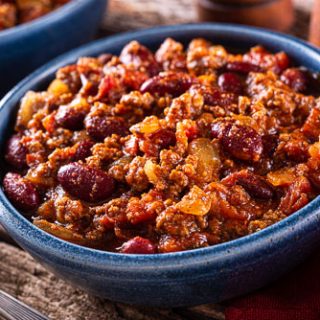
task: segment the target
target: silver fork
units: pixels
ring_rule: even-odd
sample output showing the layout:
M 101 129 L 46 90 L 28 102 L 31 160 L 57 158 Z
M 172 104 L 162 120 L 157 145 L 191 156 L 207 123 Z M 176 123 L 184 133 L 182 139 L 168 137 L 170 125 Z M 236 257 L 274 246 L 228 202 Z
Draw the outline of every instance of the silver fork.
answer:
M 0 316 L 4 317 L 9 320 L 48 320 L 48 318 L 43 315 L 39 312 L 30 307 L 16 299 L 10 295 L 0 290 Z

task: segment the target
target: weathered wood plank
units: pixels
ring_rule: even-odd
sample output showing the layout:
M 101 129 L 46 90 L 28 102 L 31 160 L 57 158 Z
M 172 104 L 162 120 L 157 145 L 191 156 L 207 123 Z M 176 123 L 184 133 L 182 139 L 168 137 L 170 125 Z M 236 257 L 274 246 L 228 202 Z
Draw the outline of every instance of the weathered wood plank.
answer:
M 108 13 L 105 17 L 101 29 L 101 36 L 112 34 L 118 32 L 122 32 L 130 30 L 145 28 L 158 25 L 165 25 L 183 23 L 194 23 L 199 21 L 195 5 L 196 0 L 176 0 L 172 1 L 154 0 L 153 1 L 147 0 L 111 0 L 110 3 Z M 294 0 L 296 11 L 295 9 L 296 18 L 295 23 L 290 33 L 306 39 L 308 34 L 310 16 L 310 12 L 312 5 L 312 0 Z
M 119 303 L 115 303 L 95 297 L 89 295 L 81 290 L 74 288 L 45 269 L 41 265 L 34 261 L 30 255 L 14 246 L 0 242 L 0 289 L 9 293 L 53 319 L 62 320 L 83 320 L 87 319 L 104 320 L 172 320 L 195 319 L 216 319 L 220 320 L 224 319 L 222 309 L 214 305 L 198 307 L 189 309 L 170 310 L 142 307 L 139 308 Z

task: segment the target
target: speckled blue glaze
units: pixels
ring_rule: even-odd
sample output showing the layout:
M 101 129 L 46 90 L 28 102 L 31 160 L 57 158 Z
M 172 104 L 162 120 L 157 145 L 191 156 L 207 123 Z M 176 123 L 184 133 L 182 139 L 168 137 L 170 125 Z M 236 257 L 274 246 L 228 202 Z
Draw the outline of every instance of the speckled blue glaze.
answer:
M 96 295 L 123 302 L 153 306 L 167 307 L 187 306 L 220 301 L 243 294 L 258 288 L 277 278 L 306 257 L 320 240 L 320 201 L 319 197 L 302 209 L 284 220 L 252 235 L 214 246 L 190 251 L 159 255 L 123 255 L 90 249 L 71 244 L 53 237 L 38 229 L 17 212 L 0 190 L 0 222 L 14 239 L 33 256 L 56 274 L 76 285 Z M 315 70 L 320 70 L 320 51 L 297 39 L 259 29 L 240 26 L 215 24 L 202 24 L 165 27 L 129 33 L 101 40 L 73 51 L 53 61 L 37 71 L 17 85 L 0 103 L 0 145 L 3 145 L 11 130 L 12 120 L 15 116 L 17 103 L 26 91 L 32 89 L 36 90 L 42 88 L 52 78 L 57 68 L 74 61 L 78 56 L 95 55 L 105 52 L 118 53 L 129 40 L 136 39 L 151 48 L 156 48 L 165 38 L 169 36 L 186 43 L 194 37 L 205 37 L 216 43 L 231 46 L 238 49 L 244 49 L 259 43 L 272 50 L 285 50 L 298 63 Z
M 107 0 L 73 0 L 68 4 L 36 20 L 0 32 L 0 97 L 10 89 L 20 80 L 31 72 L 48 61 L 67 51 L 80 45 L 92 39 L 104 14 Z

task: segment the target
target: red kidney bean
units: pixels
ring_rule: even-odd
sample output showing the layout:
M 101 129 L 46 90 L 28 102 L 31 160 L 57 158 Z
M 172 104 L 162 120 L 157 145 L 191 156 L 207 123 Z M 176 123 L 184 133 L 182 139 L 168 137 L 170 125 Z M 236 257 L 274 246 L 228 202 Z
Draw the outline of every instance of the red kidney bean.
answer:
M 22 169 L 27 167 L 26 157 L 27 153 L 27 148 L 22 145 L 20 139 L 22 138 L 17 134 L 15 134 L 8 140 L 5 152 L 5 158 L 8 163 L 12 166 L 17 169 Z
M 137 236 L 124 243 L 123 244 L 119 249 L 120 253 L 132 254 L 151 254 L 156 253 L 156 248 L 154 244 L 149 240 L 139 236 Z
M 103 65 L 107 64 L 113 57 L 113 55 L 109 53 L 104 53 L 106 54 L 102 54 L 98 56 L 98 61 Z
M 241 160 L 255 161 L 259 161 L 260 158 L 263 152 L 263 144 L 261 136 L 252 128 L 248 126 L 240 125 L 232 123 L 226 121 L 224 122 L 217 122 L 212 124 L 211 131 L 212 137 L 219 138 L 224 150 L 231 154 L 234 157 Z
M 229 132 L 233 124 L 233 122 L 231 121 L 225 120 L 227 121 L 220 121 L 212 123 L 211 128 L 211 134 L 213 138 L 217 138 L 220 139 L 226 134 Z
M 159 130 L 155 132 L 150 135 L 150 140 L 160 147 L 160 149 L 164 149 L 175 144 L 176 142 L 176 138 L 175 133 L 173 130 L 167 129 L 159 129 Z
M 238 102 L 237 101 L 237 96 L 231 92 L 227 93 L 222 93 L 220 89 L 216 87 L 203 86 L 199 85 L 195 85 L 190 88 L 190 92 L 193 93 L 198 93 L 202 95 L 204 99 L 204 103 L 207 105 L 213 106 L 217 105 L 222 106 L 230 106 L 230 104 Z
M 252 197 L 262 199 L 271 199 L 274 195 L 274 191 L 272 186 L 262 177 L 246 170 L 241 171 L 237 172 L 231 174 L 227 177 L 222 180 L 222 183 L 227 186 L 231 186 L 237 184 L 243 187 Z
M 81 141 L 77 144 L 77 147 L 75 153 L 72 158 L 74 162 L 75 161 L 83 160 L 91 155 L 91 149 L 94 144 L 94 142 L 88 139 Z
M 61 126 L 67 129 L 72 130 L 81 130 L 83 127 L 83 121 L 85 117 L 86 113 L 85 111 L 82 112 L 75 108 L 65 105 L 61 105 L 63 106 L 60 106 L 55 116 L 56 123 Z
M 250 72 L 262 72 L 263 70 L 262 68 L 257 65 L 252 64 L 252 63 L 241 61 L 233 61 L 235 62 L 231 62 L 227 63 L 226 68 L 229 71 L 242 73 L 247 74 Z
M 252 50 L 251 50 L 243 56 L 243 60 L 254 65 L 269 69 L 277 74 L 279 74 L 289 66 L 290 62 L 290 60 L 286 53 L 282 52 L 279 52 L 275 54 L 268 52 L 265 48 L 261 47 L 257 47 Z
M 25 179 L 20 175 L 16 173 L 9 172 L 4 176 L 3 184 L 4 190 L 9 199 L 17 208 L 27 212 L 29 211 L 36 210 L 40 205 L 41 201 L 38 192 L 31 182 Z
M 149 75 L 152 76 L 156 75 L 161 70 L 152 52 L 144 46 L 135 41 L 133 41 L 126 45 L 123 49 L 120 55 L 120 61 L 124 64 L 128 65 L 132 65 L 138 70 L 146 70 Z
M 218 80 L 218 84 L 222 91 L 229 92 L 231 92 L 239 95 L 243 92 L 243 88 L 240 77 L 237 74 L 229 72 L 228 73 L 224 73 L 219 76 Z
M 279 142 L 279 138 L 278 135 L 274 134 L 263 135 L 262 138 L 263 144 L 264 154 L 268 156 L 268 157 L 272 157 L 272 156 L 276 149 Z
M 294 91 L 299 92 L 304 92 L 307 90 L 310 76 L 310 74 L 308 74 L 308 71 L 296 68 L 289 68 L 284 71 L 281 76 L 280 79 L 282 81 L 294 90 Z
M 114 117 L 102 115 L 92 116 L 89 113 L 85 119 L 84 123 L 88 134 L 94 139 L 98 141 L 101 141 L 108 136 L 110 136 L 113 134 L 117 134 L 123 136 L 127 134 L 127 129 L 124 118 L 118 117 Z
M 114 179 L 102 170 L 84 165 L 79 163 L 74 162 L 63 166 L 59 169 L 57 177 L 59 182 L 66 191 L 73 196 L 85 201 L 92 202 L 98 202 L 107 199 L 113 193 L 114 187 Z
M 195 81 L 192 77 L 185 73 L 164 72 L 152 78 L 151 78 L 146 81 L 141 85 L 140 90 L 143 93 L 150 92 L 148 93 L 155 94 L 162 96 L 168 94 L 174 97 L 176 97 L 182 94 L 188 90 Z

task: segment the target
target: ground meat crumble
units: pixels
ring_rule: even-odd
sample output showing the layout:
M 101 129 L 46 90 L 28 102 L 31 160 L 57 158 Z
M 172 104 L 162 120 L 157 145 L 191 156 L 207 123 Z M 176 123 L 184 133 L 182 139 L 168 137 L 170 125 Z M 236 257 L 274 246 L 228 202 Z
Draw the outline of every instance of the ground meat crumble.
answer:
M 187 48 L 173 39 L 166 39 L 155 54 L 136 41 L 129 42 L 118 57 L 107 53 L 96 58 L 82 57 L 74 64 L 60 69 L 45 92 L 27 92 L 20 104 L 14 133 L 8 141 L 4 157 L 10 167 L 3 181 L 4 191 L 13 204 L 42 229 L 67 241 L 99 249 L 124 253 L 165 253 L 210 246 L 256 232 L 286 217 L 304 206 L 320 193 L 320 122 L 319 75 L 300 67 L 294 67 L 288 56 L 283 52 L 273 54 L 260 46 L 253 47 L 246 54 L 231 54 L 223 47 L 202 39 L 194 39 Z

